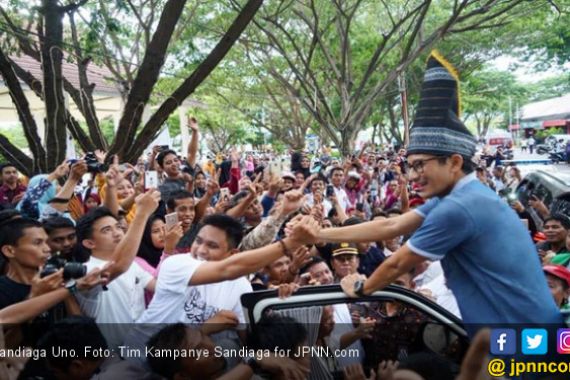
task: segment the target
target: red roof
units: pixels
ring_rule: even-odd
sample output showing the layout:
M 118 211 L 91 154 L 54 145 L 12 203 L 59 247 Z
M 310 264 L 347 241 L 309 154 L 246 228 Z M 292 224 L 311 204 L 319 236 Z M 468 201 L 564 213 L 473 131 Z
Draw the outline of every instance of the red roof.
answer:
M 542 124 L 543 128 L 549 127 L 562 126 L 566 126 L 567 122 L 568 121 L 563 119 L 559 119 L 557 120 L 548 120 L 543 122 Z
M 119 95 L 117 85 L 113 80 L 113 74 L 105 67 L 98 66 L 92 63 L 90 63 L 87 68 L 87 74 L 89 82 L 95 84 L 94 93 L 106 93 L 115 95 Z M 12 60 L 25 70 L 30 72 L 34 77 L 40 80 L 42 79 L 41 63 L 26 55 L 22 55 L 20 56 L 10 56 L 11 61 Z M 62 64 L 62 74 L 68 81 L 72 83 L 74 87 L 78 89 L 80 88 L 77 65 L 74 63 L 67 62 L 64 57 Z

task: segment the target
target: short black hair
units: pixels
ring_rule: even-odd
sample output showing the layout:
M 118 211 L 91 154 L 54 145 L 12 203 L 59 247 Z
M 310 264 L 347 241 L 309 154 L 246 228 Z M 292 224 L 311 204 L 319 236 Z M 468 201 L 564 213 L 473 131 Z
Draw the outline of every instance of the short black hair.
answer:
M 4 222 L 13 220 L 22 216 L 20 212 L 14 209 L 2 209 L 4 210 L 0 210 L 0 224 L 1 226 Z
M 106 217 L 111 217 L 117 220 L 117 218 L 108 208 L 104 207 L 96 207 L 80 218 L 77 222 L 76 228 L 77 242 L 78 245 L 82 245 L 83 241 L 92 237 L 93 231 L 93 226 L 97 220 Z
M 161 168 L 163 167 L 164 160 L 167 155 L 172 154 L 178 157 L 178 155 L 174 150 L 170 149 L 169 149 L 159 153 L 156 159 L 156 161 Z
M 0 174 L 2 174 L 4 169 L 8 167 L 13 167 L 17 169 L 17 167 L 13 164 L 9 162 L 4 163 L 0 164 Z
M 344 173 L 344 169 L 343 168 L 339 166 L 336 166 L 332 168 L 330 172 L 330 177 L 332 178 L 333 176 L 335 171 L 340 171 Z
M 167 208 L 170 210 L 174 210 L 176 207 L 176 202 L 174 201 L 185 199 L 192 198 L 190 199 L 194 200 L 194 195 L 188 191 L 186 190 L 179 190 L 174 192 L 169 196 L 169 197 L 166 202 Z
M 319 174 L 320 175 L 318 175 L 310 181 L 309 185 L 309 189 L 313 184 L 314 182 L 319 181 L 323 182 L 326 185 L 328 182 L 326 178 Z
M 45 219 L 43 222 L 43 227 L 48 235 L 49 235 L 53 232 L 58 229 L 67 228 L 71 228 L 75 229 L 75 226 L 71 220 L 67 218 L 63 217 L 50 217 L 52 218 Z
M 177 350 L 185 348 L 186 338 L 186 330 L 188 327 L 182 323 L 176 323 L 171 325 L 168 325 L 151 337 L 147 344 L 148 347 L 152 347 L 157 350 Z M 147 362 L 152 370 L 154 372 L 168 379 L 173 379 L 176 374 L 181 370 L 182 365 L 181 360 L 177 360 L 170 355 L 149 355 L 147 358 Z
M 89 347 L 94 351 L 107 349 L 108 345 L 98 326 L 92 318 L 81 316 L 72 316 L 55 323 L 42 337 L 38 343 L 38 349 L 44 350 L 48 353 L 46 359 L 50 366 L 61 370 L 66 373 L 72 361 L 78 358 L 93 361 L 101 360 L 97 356 L 89 355 L 85 347 Z M 53 352 L 57 352 L 56 348 L 65 350 L 67 352 L 75 352 L 75 355 L 63 355 L 53 356 Z
M 560 222 L 560 223 L 564 229 L 569 230 L 570 228 L 570 219 L 566 216 L 562 214 L 558 213 L 556 213 L 551 215 L 544 220 L 544 224 L 545 224 L 550 221 L 556 221 Z
M 401 215 L 403 214 L 402 210 L 396 207 L 395 207 L 386 211 L 387 216 L 388 215 L 393 214 Z
M 343 226 L 348 226 L 360 224 L 364 222 L 361 218 L 357 217 L 352 217 L 347 219 L 346 219 L 343 224 Z
M 309 262 L 300 269 L 300 274 L 303 274 L 309 272 L 310 268 L 311 268 L 315 265 L 319 264 L 320 263 L 326 263 L 326 262 L 322 257 L 318 256 L 312 256 L 309 258 Z
M 16 218 L 18 219 L 6 220 L 0 225 L 0 249 L 6 245 L 16 245 L 19 239 L 21 239 L 24 234 L 24 230 L 31 228 L 42 228 L 42 224 L 38 221 L 34 219 L 28 218 Z
M 236 219 L 230 216 L 223 214 L 212 214 L 202 219 L 198 232 L 205 226 L 209 225 L 217 228 L 224 231 L 226 235 L 227 242 L 230 249 L 234 249 L 238 247 L 241 242 L 243 238 L 243 225 Z
M 256 350 L 268 350 L 273 351 L 278 347 L 284 350 L 289 350 L 289 352 L 295 352 L 296 348 L 303 344 L 307 337 L 307 332 L 304 326 L 293 318 L 279 315 L 275 313 L 268 313 L 262 317 L 251 334 L 248 337 L 248 346 Z

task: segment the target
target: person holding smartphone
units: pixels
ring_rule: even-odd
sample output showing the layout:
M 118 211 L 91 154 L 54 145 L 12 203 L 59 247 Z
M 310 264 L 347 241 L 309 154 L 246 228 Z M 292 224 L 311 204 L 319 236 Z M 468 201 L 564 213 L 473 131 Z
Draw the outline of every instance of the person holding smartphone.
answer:
M 426 260 L 441 260 L 448 286 L 454 293 L 469 336 L 474 337 L 479 328 L 491 324 L 539 324 L 562 324 L 562 317 L 550 294 L 535 247 L 526 229 L 514 211 L 494 192 L 477 180 L 472 159 L 476 150 L 476 140 L 459 118 L 460 114 L 458 79 L 455 69 L 438 53 L 433 51 L 428 61 L 415 121 L 411 129 L 407 158 L 410 180 L 417 184 L 417 192 L 429 202 L 414 210 L 397 217 L 346 227 L 321 230 L 318 240 L 332 242 L 359 242 L 382 241 L 402 235 L 412 234 L 411 238 L 377 268 L 368 279 L 358 274 L 346 276 L 341 283 L 343 290 L 351 297 L 368 295 L 390 284 L 400 276 Z

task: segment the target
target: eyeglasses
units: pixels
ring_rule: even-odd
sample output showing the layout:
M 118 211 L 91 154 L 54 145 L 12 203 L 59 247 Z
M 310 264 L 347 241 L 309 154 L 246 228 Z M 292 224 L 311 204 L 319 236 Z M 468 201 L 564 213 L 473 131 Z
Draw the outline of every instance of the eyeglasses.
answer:
M 406 168 L 410 170 L 412 170 L 418 174 L 423 174 L 424 170 L 425 163 L 429 161 L 436 160 L 438 160 L 445 157 L 437 156 L 436 156 L 431 158 L 422 160 L 417 160 L 412 164 L 406 164 Z

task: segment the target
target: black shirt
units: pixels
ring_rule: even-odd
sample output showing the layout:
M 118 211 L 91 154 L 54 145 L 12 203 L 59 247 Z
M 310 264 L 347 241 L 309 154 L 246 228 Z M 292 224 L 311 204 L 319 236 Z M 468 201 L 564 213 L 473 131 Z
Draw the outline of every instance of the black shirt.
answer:
M 47 331 L 52 324 L 66 317 L 65 304 L 61 302 L 35 318 L 32 323 L 23 325 L 22 331 L 23 335 L 22 345 L 34 347 L 39 338 Z M 0 309 L 26 300 L 31 290 L 31 286 L 14 281 L 6 276 L 0 276 Z

